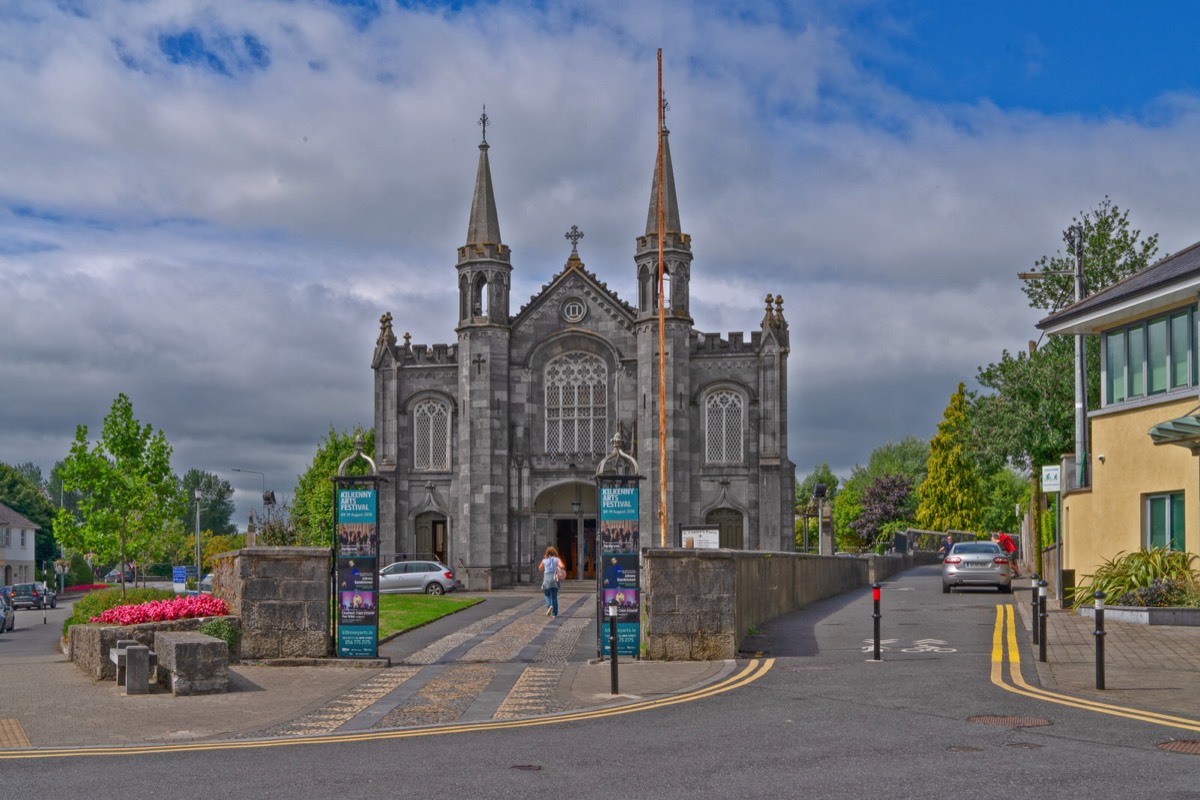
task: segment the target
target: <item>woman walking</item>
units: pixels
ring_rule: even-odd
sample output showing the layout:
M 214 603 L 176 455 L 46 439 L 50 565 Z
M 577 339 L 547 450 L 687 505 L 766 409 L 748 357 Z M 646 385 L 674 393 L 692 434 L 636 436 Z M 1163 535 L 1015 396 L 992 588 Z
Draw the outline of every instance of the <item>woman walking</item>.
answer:
M 558 553 L 555 547 L 551 546 L 546 549 L 544 557 L 541 562 L 540 568 L 544 573 L 542 588 L 546 601 L 546 616 L 558 617 L 558 593 L 559 589 L 558 570 L 560 561 Z

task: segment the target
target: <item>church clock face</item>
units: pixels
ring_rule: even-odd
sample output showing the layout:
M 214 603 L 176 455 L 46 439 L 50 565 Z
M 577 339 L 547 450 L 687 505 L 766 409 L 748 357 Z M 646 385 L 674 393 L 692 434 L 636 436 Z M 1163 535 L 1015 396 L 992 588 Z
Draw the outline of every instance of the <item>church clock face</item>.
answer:
M 563 319 L 567 322 L 573 324 L 581 322 L 585 317 L 587 313 L 587 305 L 582 299 L 575 297 L 570 297 L 564 301 L 560 307 L 560 313 Z

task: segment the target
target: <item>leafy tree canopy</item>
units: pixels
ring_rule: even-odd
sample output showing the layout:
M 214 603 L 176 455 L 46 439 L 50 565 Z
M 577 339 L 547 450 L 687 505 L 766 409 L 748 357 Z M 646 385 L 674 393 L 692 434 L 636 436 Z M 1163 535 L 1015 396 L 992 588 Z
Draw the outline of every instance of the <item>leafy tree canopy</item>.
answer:
M 230 482 L 221 478 L 214 473 L 192 468 L 181 479 L 181 490 L 184 498 L 189 505 L 181 519 L 181 525 L 184 530 L 194 531 L 196 522 L 195 515 L 195 490 L 199 487 L 201 494 L 199 523 L 201 531 L 208 531 L 213 534 L 226 536 L 237 534 L 237 525 L 231 520 L 235 510 L 233 499 L 234 490 Z
M 357 428 L 351 433 L 338 433 L 331 427 L 328 434 L 319 444 L 314 458 L 305 473 L 299 476 L 290 511 L 290 519 L 298 544 L 313 546 L 332 546 L 333 540 L 332 506 L 333 502 L 333 480 L 341 462 L 355 453 L 354 440 L 360 434 L 364 440 L 363 454 L 373 458 L 375 441 L 374 428 Z M 367 474 L 369 467 L 361 460 L 357 460 L 349 466 L 349 474 Z
M 1106 196 L 1095 208 L 1072 219 L 1072 223 L 1063 234 L 1065 240 L 1071 227 L 1081 226 L 1084 245 L 1083 259 L 1085 293 L 1090 295 L 1144 269 L 1154 261 L 1158 250 L 1158 233 L 1142 239 L 1140 230 L 1131 229 L 1128 210 L 1123 211 Z M 1054 256 L 1043 256 L 1035 262 L 1035 273 L 1063 273 L 1028 281 L 1022 286 L 1031 307 L 1049 312 L 1066 306 L 1074 301 L 1075 256 L 1073 252 L 1056 251 Z
M 862 513 L 848 525 L 855 531 L 862 546 L 870 547 L 890 523 L 911 521 L 915 517 L 916 498 L 910 478 L 902 475 L 884 474 L 874 479 L 864 487 L 860 503 Z
M 64 545 L 80 551 L 95 553 L 101 562 L 118 563 L 137 561 L 143 564 L 159 561 L 178 547 L 182 534 L 178 523 L 186 505 L 170 465 L 171 448 L 163 433 L 134 419 L 131 400 L 122 393 L 117 397 L 104 421 L 99 441 L 89 443 L 87 426 L 79 425 L 68 457 L 63 461 L 61 473 L 66 490 L 81 493 L 78 515 L 61 508 L 55 519 L 55 529 Z
M 811 504 L 815 506 L 813 499 L 813 492 L 817 484 L 824 484 L 826 488 L 826 502 L 832 502 L 838 492 L 839 479 L 831 470 L 827 462 L 816 466 L 803 481 L 797 481 L 796 488 L 796 500 L 795 504 L 798 509 L 803 509 Z

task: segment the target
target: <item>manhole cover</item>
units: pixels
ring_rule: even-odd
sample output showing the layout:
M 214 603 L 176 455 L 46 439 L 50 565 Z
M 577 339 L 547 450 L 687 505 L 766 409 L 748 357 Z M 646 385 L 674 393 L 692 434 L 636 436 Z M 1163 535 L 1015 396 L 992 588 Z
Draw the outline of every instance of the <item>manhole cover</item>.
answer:
M 1200 755 L 1200 740 L 1171 740 L 1157 745 L 1158 748 L 1166 751 L 1178 753 Z
M 1030 716 L 998 715 L 975 715 L 967 718 L 967 721 L 976 723 L 1012 727 L 1034 727 L 1047 726 L 1053 724 L 1050 720 Z

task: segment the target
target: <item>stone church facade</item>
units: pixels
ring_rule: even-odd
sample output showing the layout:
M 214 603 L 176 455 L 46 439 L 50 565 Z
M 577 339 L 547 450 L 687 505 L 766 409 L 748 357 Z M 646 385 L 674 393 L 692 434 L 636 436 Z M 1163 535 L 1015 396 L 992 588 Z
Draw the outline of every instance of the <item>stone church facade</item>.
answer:
M 482 141 L 466 241 L 457 251 L 458 321 L 455 344 L 420 345 L 396 340 L 390 314 L 384 314 L 374 355 L 376 460 L 381 478 L 379 499 L 381 559 L 439 558 L 473 590 L 527 581 L 548 544 L 557 546 L 573 579 L 594 577 L 598 501 L 593 475 L 616 433 L 637 460 L 642 474 L 640 520 L 643 546 L 659 546 L 658 172 L 656 163 L 645 232 L 637 238 L 632 277 L 637 283 L 636 304 L 628 304 L 583 264 L 578 252 L 579 230 L 568 232 L 572 247 L 564 267 L 515 314 L 509 305 L 513 263 L 501 237 L 488 157 L 489 145 Z M 767 294 L 765 314 L 756 330 L 721 335 L 697 331 L 690 314 L 689 287 L 693 261 L 691 236 L 682 230 L 669 149 L 664 141 L 663 172 L 668 498 L 668 546 L 681 545 L 680 525 L 718 525 L 723 548 L 794 551 L 794 467 L 787 454 L 787 364 L 790 335 L 780 299 Z

